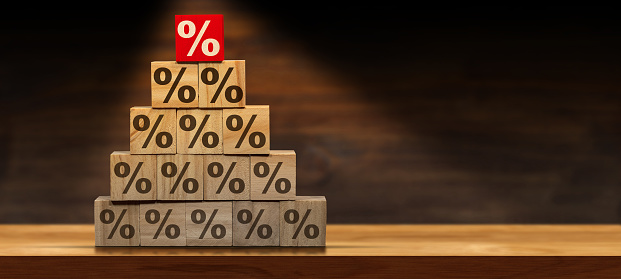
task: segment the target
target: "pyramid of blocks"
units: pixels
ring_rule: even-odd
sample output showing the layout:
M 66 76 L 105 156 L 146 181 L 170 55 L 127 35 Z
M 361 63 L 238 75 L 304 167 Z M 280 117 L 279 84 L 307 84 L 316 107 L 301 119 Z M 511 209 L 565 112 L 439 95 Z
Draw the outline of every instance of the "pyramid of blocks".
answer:
M 294 150 L 270 150 L 269 105 L 246 105 L 245 60 L 224 60 L 222 15 L 177 15 L 175 19 L 176 45 L 176 61 L 159 61 L 151 63 L 151 107 L 131 107 L 130 112 L 130 151 L 114 151 L 110 156 L 110 196 L 99 196 L 94 203 L 96 246 L 325 246 L 327 209 L 325 196 L 296 196 L 296 154 Z

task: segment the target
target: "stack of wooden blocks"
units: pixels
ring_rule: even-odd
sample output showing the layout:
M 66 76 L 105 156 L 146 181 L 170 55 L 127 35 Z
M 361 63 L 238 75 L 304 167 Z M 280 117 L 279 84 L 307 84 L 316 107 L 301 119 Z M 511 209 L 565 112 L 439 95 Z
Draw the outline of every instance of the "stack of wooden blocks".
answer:
M 325 246 L 326 228 L 326 199 L 322 196 L 296 196 L 296 153 L 292 150 L 270 150 L 269 105 L 246 105 L 245 60 L 233 60 L 181 63 L 178 54 L 177 61 L 151 63 L 152 107 L 134 107 L 130 109 L 130 151 L 115 151 L 110 156 L 110 196 L 101 196 L 95 200 L 96 246 Z M 179 27 L 180 33 L 190 32 Z M 206 21 L 202 33 L 210 22 Z

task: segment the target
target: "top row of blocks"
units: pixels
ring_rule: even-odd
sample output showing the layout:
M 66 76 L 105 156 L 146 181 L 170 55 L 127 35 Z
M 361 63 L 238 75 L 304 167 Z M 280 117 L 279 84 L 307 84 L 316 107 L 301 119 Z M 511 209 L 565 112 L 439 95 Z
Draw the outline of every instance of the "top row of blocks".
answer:
M 218 62 L 224 60 L 224 24 L 222 20 L 222 15 L 175 15 L 175 36 L 176 60 L 180 62 Z
M 246 106 L 245 65 L 245 60 L 227 60 L 221 62 L 199 63 L 178 63 L 174 61 L 157 61 L 151 62 L 151 76 L 152 108 L 242 108 Z
M 223 15 L 175 15 L 176 51 L 176 61 L 181 62 L 218 62 L 224 60 L 223 31 Z

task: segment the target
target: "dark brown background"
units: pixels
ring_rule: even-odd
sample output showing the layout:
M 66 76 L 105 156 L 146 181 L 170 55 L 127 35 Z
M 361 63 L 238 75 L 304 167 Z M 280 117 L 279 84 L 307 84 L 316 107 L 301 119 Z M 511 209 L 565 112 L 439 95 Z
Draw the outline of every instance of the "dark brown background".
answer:
M 128 150 L 129 107 L 150 104 L 150 60 L 174 60 L 174 14 L 224 13 L 226 59 L 246 59 L 248 104 L 271 104 L 272 149 L 295 149 L 298 154 L 298 195 L 326 195 L 330 223 L 616 223 L 620 220 L 621 112 L 621 20 L 612 8 L 549 8 L 523 9 L 492 7 L 406 7 L 383 2 L 381 7 L 334 7 L 330 1 L 302 4 L 295 2 L 260 4 L 249 1 L 188 1 L 160 2 L 134 7 L 120 1 L 103 1 L 99 6 L 23 4 L 1 16 L 0 120 L 0 223 L 63 223 L 92 222 L 92 202 L 97 196 L 109 194 L 109 154 L 115 150 Z

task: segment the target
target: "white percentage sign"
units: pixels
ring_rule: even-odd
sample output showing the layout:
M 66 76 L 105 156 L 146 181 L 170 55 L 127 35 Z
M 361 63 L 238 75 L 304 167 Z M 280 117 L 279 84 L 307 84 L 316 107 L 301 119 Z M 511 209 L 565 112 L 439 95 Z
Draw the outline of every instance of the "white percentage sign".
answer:
M 185 39 L 193 37 L 196 33 L 196 29 L 195 25 L 192 21 L 186 20 L 181 22 L 178 26 L 177 31 L 180 36 Z M 201 45 L 202 52 L 207 56 L 213 56 L 219 53 L 220 47 L 219 42 L 212 38 L 208 38 L 203 41 Z M 195 50 L 203 36 L 211 20 L 206 20 L 194 41 L 187 55 L 188 56 L 192 56 Z M 213 50 L 209 51 L 209 47 L 210 43 L 212 45 L 212 49 Z M 188 31 L 186 34 L 185 29 L 186 25 L 188 27 Z

